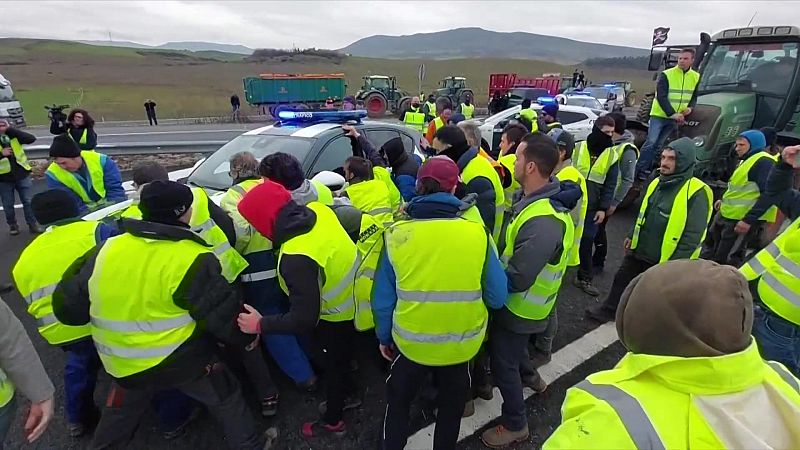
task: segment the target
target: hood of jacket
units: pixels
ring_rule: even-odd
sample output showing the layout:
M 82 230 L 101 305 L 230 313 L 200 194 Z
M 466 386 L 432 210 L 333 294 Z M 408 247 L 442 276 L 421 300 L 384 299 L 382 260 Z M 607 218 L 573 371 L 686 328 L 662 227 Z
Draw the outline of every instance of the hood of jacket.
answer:
M 674 150 L 676 154 L 676 170 L 672 174 L 659 176 L 661 182 L 670 184 L 678 182 L 682 182 L 694 176 L 694 170 L 696 163 L 696 147 L 693 140 L 687 137 L 683 137 L 669 143 L 666 147 Z
M 403 144 L 401 138 L 397 137 L 389 140 L 381 146 L 381 152 L 385 155 L 389 165 L 393 167 L 398 166 L 405 162 L 408 158 L 408 157 Z
M 477 149 L 470 147 L 466 142 L 458 146 L 452 146 L 439 153 L 439 155 L 447 156 L 457 164 L 462 171 L 468 162 L 478 154 Z
M 305 205 L 301 205 L 293 201 L 289 201 L 278 213 L 275 222 L 273 232 L 274 236 L 273 241 L 276 246 L 278 246 L 292 238 L 307 233 L 312 229 L 316 222 L 316 214 Z
M 739 159 L 744 160 L 757 153 L 764 150 L 766 147 L 767 143 L 765 135 L 759 130 L 748 130 L 741 133 L 739 137 L 746 139 L 750 143 L 750 148 L 747 153 Z
M 293 201 L 301 205 L 305 205 L 313 201 L 317 201 L 319 197 L 316 187 L 308 180 L 306 178 L 299 187 L 291 192 L 291 196 Z
M 553 177 L 547 184 L 538 190 L 526 196 L 522 197 L 514 204 L 512 208 L 514 217 L 532 203 L 543 198 L 549 198 L 552 205 L 557 211 L 570 211 L 577 205 L 580 200 L 582 193 L 579 185 L 570 181 L 560 181 Z
M 614 145 L 627 144 L 634 144 L 634 136 L 629 130 L 625 130 L 623 134 L 621 135 L 619 139 L 612 140 Z
M 477 198 L 477 194 L 468 194 L 461 200 L 449 193 L 441 192 L 416 197 L 409 202 L 406 207 L 406 213 L 413 219 L 425 219 L 448 218 L 456 217 L 475 204 Z

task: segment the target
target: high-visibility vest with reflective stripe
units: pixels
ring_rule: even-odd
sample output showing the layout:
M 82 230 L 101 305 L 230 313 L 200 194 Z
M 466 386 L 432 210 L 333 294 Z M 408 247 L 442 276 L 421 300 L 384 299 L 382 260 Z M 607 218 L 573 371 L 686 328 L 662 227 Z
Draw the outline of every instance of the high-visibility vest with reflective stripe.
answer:
M 580 173 L 574 166 L 566 166 L 556 174 L 556 178 L 561 181 L 572 181 L 579 185 L 581 190 L 582 195 L 577 210 L 572 211 L 576 214 L 571 214 L 574 225 L 574 241 L 568 261 L 568 266 L 577 266 L 580 262 L 579 249 L 584 227 L 584 222 L 588 207 L 588 192 L 585 178 Z
M 796 420 L 800 406 L 800 381 L 779 363 L 761 360 L 757 346 L 755 342 L 743 351 L 720 356 L 684 358 L 680 357 L 629 353 L 612 369 L 595 373 L 568 390 L 562 409 L 562 423 L 542 446 L 544 450 L 588 448 L 601 449 L 638 450 L 751 448 L 797 448 L 797 433 L 790 437 L 792 420 Z M 757 418 L 762 419 L 763 429 L 752 420 Z
M 463 103 L 459 106 L 461 106 L 461 112 L 464 117 L 464 118 L 468 120 L 473 118 L 475 108 L 474 104 L 467 105 Z
M 555 128 L 561 129 L 563 128 L 562 124 L 559 122 L 551 122 L 547 124 L 548 130 L 557 129 Z
M 636 156 L 637 161 L 639 157 L 639 150 L 634 144 L 630 143 L 624 143 L 612 147 L 618 154 L 617 160 L 621 162 L 623 153 L 625 152 L 627 148 L 631 148 L 635 150 Z M 616 188 L 614 189 L 619 189 L 622 182 L 622 171 L 620 170 L 618 174 Z
M 678 113 L 687 108 L 700 78 L 699 73 L 691 69 L 685 72 L 679 66 L 675 66 L 662 72 L 667 78 L 669 86 L 668 98 L 671 106 Z M 654 100 L 649 114 L 653 117 L 664 118 L 668 117 L 657 100 Z
M 86 145 L 88 141 L 88 128 L 84 128 L 82 135 L 78 142 L 81 145 Z M 67 136 L 74 141 L 74 138 L 70 132 L 66 132 Z M 93 150 L 87 150 L 90 151 L 95 151 Z
M 457 217 L 450 219 L 436 219 L 400 221 L 384 232 L 387 256 L 396 276 L 397 301 L 393 315 L 392 333 L 393 341 L 404 356 L 419 364 L 430 366 L 454 365 L 468 361 L 477 354 L 487 329 L 488 313 L 483 301 L 482 276 L 490 239 L 484 227 L 472 221 Z M 429 269 L 436 266 L 435 272 Z
M 109 239 L 100 249 L 89 282 L 91 333 L 105 370 L 115 378 L 123 378 L 156 367 L 192 336 L 197 325 L 188 311 L 175 305 L 173 297 L 196 258 L 212 250 L 197 242 L 190 240 L 147 239 L 126 233 Z
M 490 181 L 494 190 L 495 196 L 494 204 L 495 208 L 495 224 L 486 224 L 486 227 L 491 229 L 495 244 L 499 240 L 505 208 L 505 196 L 501 181 L 498 174 L 494 169 L 489 161 L 479 156 L 477 156 L 468 162 L 461 173 L 461 177 L 464 184 L 468 184 L 473 179 L 479 177 L 485 177 Z
M 516 160 L 516 153 L 511 153 L 500 157 L 498 162 L 504 166 L 507 171 L 511 174 L 511 184 L 507 187 L 503 189 L 504 193 L 504 206 L 506 211 L 510 211 L 513 205 L 513 196 L 515 192 L 521 188 L 520 183 L 514 178 L 514 167 Z
M 11 401 L 14 396 L 15 389 L 13 384 L 8 378 L 5 372 L 0 368 L 0 408 L 4 407 Z
M 329 187 L 318 181 L 314 180 L 310 180 L 310 182 L 315 191 L 317 195 L 317 201 L 325 205 L 332 206 L 334 203 L 333 194 Z
M 248 262 L 248 266 L 240 274 L 239 278 L 242 283 L 249 283 L 274 279 L 277 277 L 276 262 L 273 250 L 273 243 L 267 238 L 253 228 L 239 213 L 237 206 L 246 193 L 262 183 L 262 180 L 245 180 L 230 188 L 220 202 L 220 207 L 231 216 L 236 231 L 237 239 L 235 248 Z
M 191 189 L 193 194 L 192 212 L 189 224 L 192 230 L 201 236 L 205 242 L 212 246 L 212 251 L 218 259 L 222 267 L 222 275 L 230 282 L 235 281 L 239 275 L 248 265 L 247 261 L 231 246 L 224 232 L 214 221 L 211 217 L 209 206 L 209 198 L 202 188 L 196 187 Z
M 765 151 L 761 151 L 749 157 L 738 166 L 730 177 L 727 188 L 722 197 L 720 211 L 722 217 L 731 220 L 740 220 L 744 218 L 760 197 L 761 193 L 757 183 L 748 180 L 748 174 L 751 169 L 757 162 L 763 158 L 769 158 L 777 161 L 778 155 L 771 155 Z M 777 207 L 772 205 L 758 220 L 770 222 L 775 222 L 777 215 Z
M 538 132 L 538 115 L 536 111 L 531 108 L 522 109 L 519 113 L 520 117 L 527 119 L 531 122 L 531 132 Z
M 388 190 L 389 198 L 393 213 L 399 210 L 403 203 L 403 199 L 401 193 L 395 184 L 391 174 L 385 167 L 377 166 L 373 166 L 373 174 L 374 178 L 383 182 Z
M 81 156 L 90 176 L 91 187 L 99 196 L 100 200 L 95 202 L 90 198 L 89 194 L 76 176 L 76 175 L 63 169 L 55 163 L 51 163 L 47 170 L 54 178 L 71 190 L 86 204 L 89 209 L 94 209 L 105 203 L 106 191 L 104 181 L 104 176 L 103 159 L 107 156 L 93 151 L 81 151 Z
M 354 292 L 353 288 L 355 275 L 360 263 L 360 256 L 357 248 L 340 224 L 335 214 L 329 207 L 317 202 L 311 202 L 306 206 L 316 214 L 316 221 L 312 229 L 308 232 L 292 238 L 280 246 L 278 266 L 285 255 L 304 255 L 315 261 L 320 269 L 322 277 L 321 296 L 320 319 L 330 322 L 340 322 L 353 320 L 355 315 Z M 278 276 L 281 287 L 285 293 L 290 294 L 279 269 Z
M 17 288 L 28 306 L 27 311 L 36 321 L 39 332 L 46 341 L 52 345 L 65 344 L 90 336 L 89 324 L 82 326 L 68 326 L 59 322 L 53 312 L 52 295 L 66 270 L 79 258 L 96 246 L 97 242 L 96 232 L 99 223 L 92 221 L 77 221 L 66 225 L 48 227 L 46 231 L 34 239 L 23 251 L 13 270 L 13 275 Z
M 770 244 L 755 255 L 739 269 L 749 281 L 758 279 L 757 289 L 760 299 L 771 311 L 790 322 L 800 326 L 800 218 L 798 218 Z
M 9 142 L 15 159 L 18 165 L 24 169 L 30 171 L 31 167 L 28 162 L 27 156 L 17 138 L 14 138 Z M 10 173 L 11 167 L 10 159 L 4 156 L 0 161 L 0 175 Z
M 416 109 L 412 108 L 404 113 L 404 121 L 405 125 L 417 131 L 424 133 L 425 129 L 425 114 L 421 112 L 419 108 Z
M 389 226 L 393 221 L 393 209 L 390 202 L 388 190 L 383 182 L 377 179 L 372 179 L 347 186 L 345 190 L 353 206 L 365 213 L 374 217 L 385 227 Z
M 428 115 L 431 116 L 436 116 L 437 112 L 437 110 L 435 102 L 426 102 L 426 104 L 428 107 Z
M 548 198 L 544 198 L 531 203 L 509 222 L 506 233 L 505 248 L 500 258 L 505 267 L 513 256 L 515 244 L 515 240 L 520 229 L 527 221 L 536 217 L 550 216 L 562 222 L 565 230 L 562 240 L 563 251 L 556 265 L 548 262 L 537 276 L 530 288 L 524 292 L 509 293 L 506 306 L 512 313 L 521 318 L 531 320 L 541 320 L 547 318 L 554 306 L 574 242 L 574 225 L 568 212 L 559 212 L 554 209 Z
M 587 180 L 600 184 L 604 184 L 607 175 L 612 166 L 618 162 L 620 155 L 618 151 L 613 147 L 606 148 L 597 158 L 593 163 L 586 141 L 582 141 L 575 151 L 572 159 L 572 163 Z
M 702 195 L 706 195 L 708 204 L 707 217 L 706 222 L 710 221 L 713 209 L 713 195 L 709 186 L 699 179 L 694 177 L 684 182 L 675 197 L 663 237 L 661 248 L 660 263 L 670 260 L 682 236 L 688 217 L 688 202 L 698 191 L 702 191 Z M 638 217 L 635 223 L 631 244 L 632 251 L 637 248 L 641 228 L 646 225 L 646 214 L 649 199 L 659 184 L 659 178 L 655 178 L 650 184 L 642 201 Z M 701 245 L 705 238 L 706 232 L 705 229 L 698 243 L 698 247 L 688 259 L 697 259 L 700 253 Z
M 438 131 L 438 130 L 446 125 L 442 118 L 437 116 L 433 121 L 434 122 L 435 130 Z
M 368 214 L 362 214 L 359 235 L 356 245 L 359 251 L 361 262 L 356 273 L 354 284 L 356 310 L 354 323 L 357 330 L 362 331 L 374 328 L 374 320 L 371 305 L 371 298 L 375 275 L 380 255 L 383 248 L 383 232 L 385 228 L 376 218 Z

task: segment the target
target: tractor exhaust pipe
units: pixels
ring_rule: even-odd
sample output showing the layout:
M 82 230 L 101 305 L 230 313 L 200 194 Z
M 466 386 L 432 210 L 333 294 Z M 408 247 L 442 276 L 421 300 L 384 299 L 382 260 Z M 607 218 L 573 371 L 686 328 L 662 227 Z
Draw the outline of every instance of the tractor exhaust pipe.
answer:
M 700 35 L 700 43 L 696 51 L 694 60 L 692 66 L 693 70 L 698 70 L 710 46 L 711 41 L 711 37 L 708 33 L 702 32 Z

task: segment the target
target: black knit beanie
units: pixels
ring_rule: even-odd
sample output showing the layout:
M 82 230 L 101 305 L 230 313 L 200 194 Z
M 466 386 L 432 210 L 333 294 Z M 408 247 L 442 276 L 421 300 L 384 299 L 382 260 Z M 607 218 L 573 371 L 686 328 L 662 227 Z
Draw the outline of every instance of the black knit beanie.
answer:
M 49 150 L 49 156 L 55 158 L 61 157 L 68 158 L 75 158 L 80 156 L 80 149 L 78 145 L 71 137 L 66 134 L 61 134 L 56 136 L 55 136 Z
M 75 218 L 79 217 L 80 213 L 77 202 L 68 192 L 58 189 L 51 189 L 32 196 L 31 204 L 34 216 L 39 223 L 43 225 L 48 225 L 63 220 Z
M 143 220 L 168 224 L 173 225 L 180 225 L 179 218 L 184 215 L 191 206 L 193 202 L 193 195 L 190 188 L 182 184 L 171 181 L 164 181 L 158 180 L 147 184 L 143 187 L 140 197 L 139 206 L 142 213 Z

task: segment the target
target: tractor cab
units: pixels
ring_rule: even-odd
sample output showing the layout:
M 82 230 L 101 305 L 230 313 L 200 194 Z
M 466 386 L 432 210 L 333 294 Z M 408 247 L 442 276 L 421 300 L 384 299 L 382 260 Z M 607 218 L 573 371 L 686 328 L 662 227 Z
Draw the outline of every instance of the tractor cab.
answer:
M 387 76 L 377 75 L 373 75 L 371 76 L 364 76 L 363 79 L 364 82 L 361 88 L 361 92 L 368 92 L 374 90 L 381 91 L 388 97 L 390 97 L 389 93 L 396 88 L 396 78 Z
M 441 89 L 454 90 L 462 89 L 466 87 L 466 79 L 463 77 L 449 77 L 441 80 Z
M 466 78 L 458 76 L 449 76 L 440 81 L 440 88 L 436 90 L 436 94 L 437 98 L 445 97 L 449 99 L 453 108 L 465 101 L 467 97 L 471 98 L 474 102 L 474 93 L 466 84 Z

